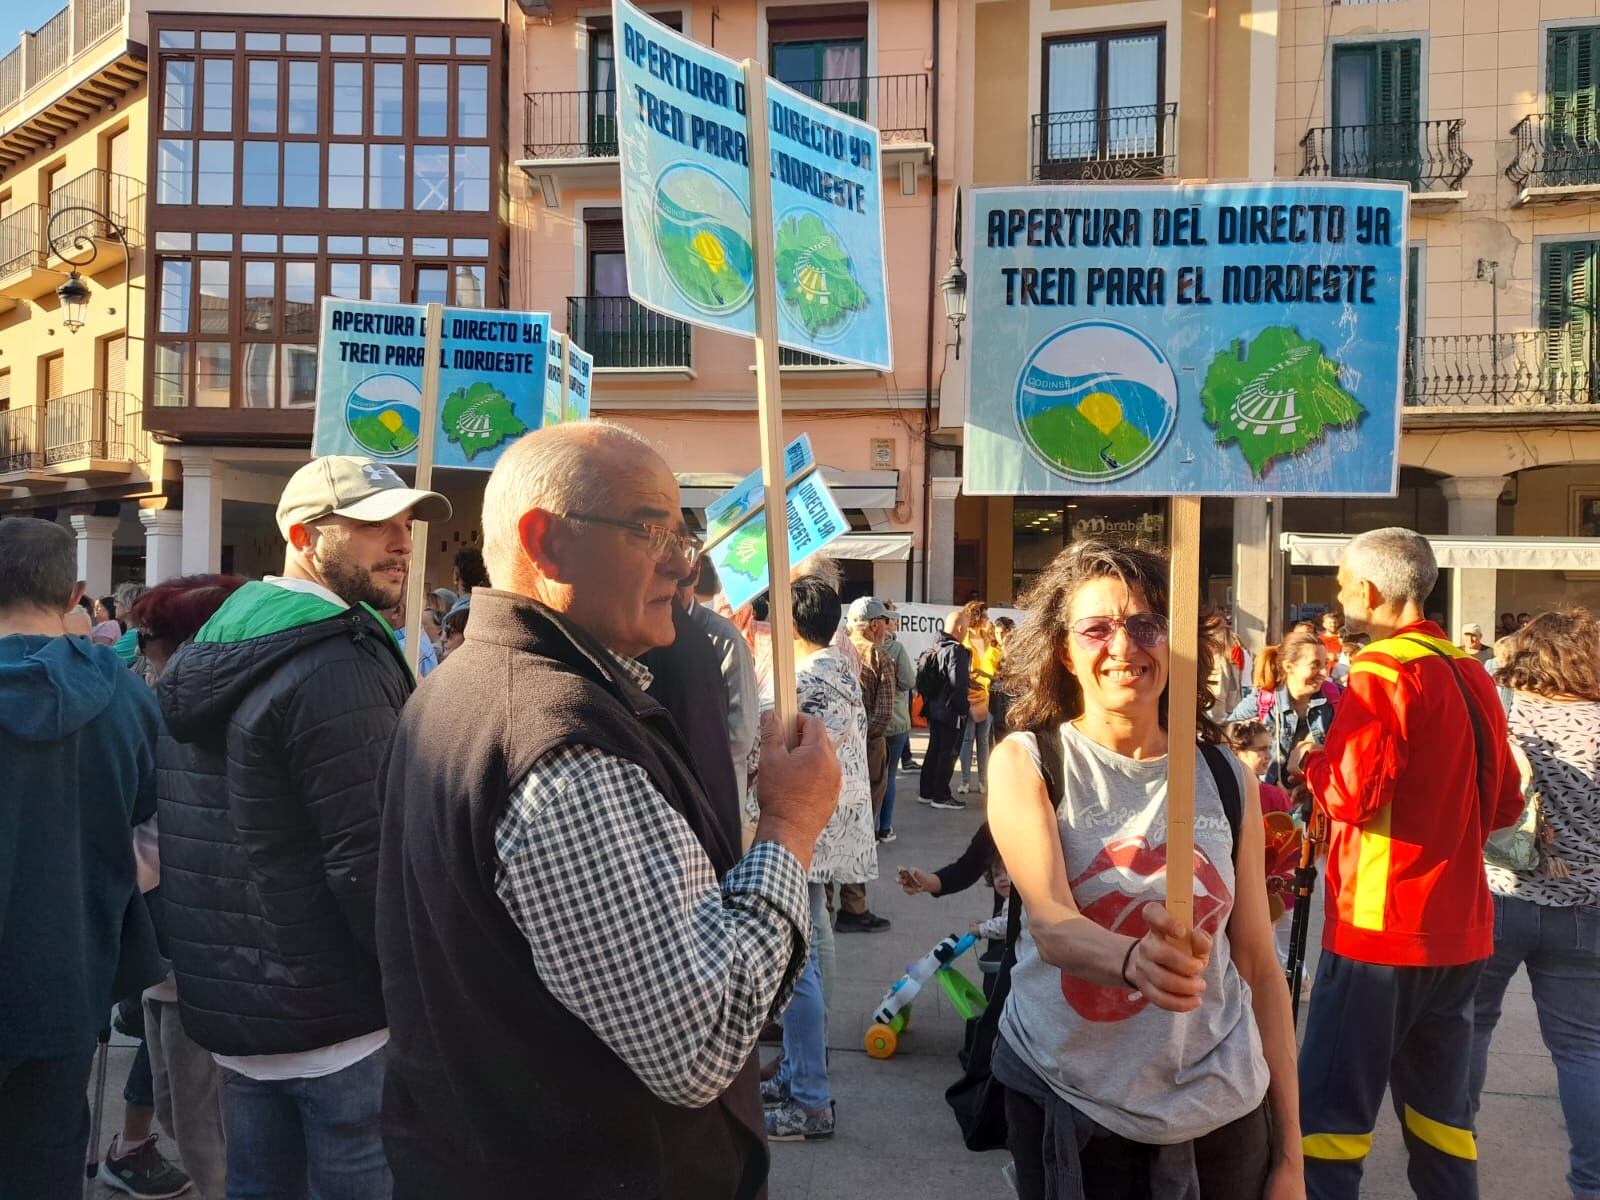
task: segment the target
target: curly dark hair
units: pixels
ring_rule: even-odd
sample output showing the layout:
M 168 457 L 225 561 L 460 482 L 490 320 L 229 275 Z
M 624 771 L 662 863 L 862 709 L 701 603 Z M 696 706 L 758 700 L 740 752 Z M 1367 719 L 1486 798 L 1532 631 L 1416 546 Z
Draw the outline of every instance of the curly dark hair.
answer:
M 1600 701 L 1600 624 L 1585 608 L 1542 613 L 1508 639 L 1512 646 L 1494 677 L 1499 685 L 1548 697 L 1568 695 L 1591 701 Z
M 1095 579 L 1116 578 L 1145 601 L 1153 612 L 1169 611 L 1168 559 L 1164 552 L 1141 545 L 1090 538 L 1068 546 L 1040 574 L 1019 604 L 1027 615 L 1009 641 L 1001 688 L 1013 699 L 1006 721 L 1012 729 L 1054 728 L 1083 714 L 1082 688 L 1064 664 L 1071 601 L 1081 586 Z M 1202 613 L 1198 651 L 1197 728 L 1200 741 L 1220 742 L 1220 730 L 1207 714 L 1216 702 L 1209 685 L 1213 661 L 1221 649 L 1224 620 L 1217 611 Z M 1160 702 L 1161 724 L 1166 727 L 1168 695 L 1164 690 Z

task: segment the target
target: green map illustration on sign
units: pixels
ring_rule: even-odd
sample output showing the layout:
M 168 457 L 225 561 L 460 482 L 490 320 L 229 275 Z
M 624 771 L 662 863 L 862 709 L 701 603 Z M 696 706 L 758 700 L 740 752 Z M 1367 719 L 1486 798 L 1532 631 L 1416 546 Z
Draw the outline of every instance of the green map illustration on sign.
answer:
M 654 220 L 656 245 L 668 274 L 690 305 L 709 313 L 728 313 L 744 305 L 754 288 L 754 256 L 750 238 L 750 218 L 737 196 L 718 176 L 696 165 L 679 163 L 665 170 L 657 181 Z
M 763 515 L 729 536 L 730 546 L 721 569 L 735 575 L 741 575 L 762 585 L 766 585 L 768 559 L 767 552 L 766 523 Z
M 456 389 L 444 402 L 441 417 L 441 425 L 448 441 L 460 446 L 469 462 L 479 453 L 491 451 L 506 441 L 528 432 L 528 428 L 517 416 L 511 403 L 501 392 L 487 382 L 476 382 L 466 388 Z
M 801 210 L 789 213 L 778 224 L 775 236 L 776 269 L 781 303 L 810 336 L 823 338 L 842 332 L 854 314 L 868 305 L 868 297 L 858 282 L 849 257 L 839 236 L 816 214 Z
M 1320 440 L 1328 429 L 1356 426 L 1367 412 L 1339 382 L 1340 364 L 1326 356 L 1321 344 L 1284 325 L 1266 328 L 1247 343 L 1240 338 L 1212 359 L 1201 393 L 1204 421 L 1215 430 L 1218 445 L 1237 444 L 1257 479 L 1263 477 L 1274 460 L 1294 456 Z

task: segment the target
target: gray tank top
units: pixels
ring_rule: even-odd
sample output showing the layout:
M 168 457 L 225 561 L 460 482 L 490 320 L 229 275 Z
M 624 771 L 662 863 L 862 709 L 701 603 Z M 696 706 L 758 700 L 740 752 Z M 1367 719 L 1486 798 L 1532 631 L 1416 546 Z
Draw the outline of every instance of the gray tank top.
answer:
M 1195 922 L 1214 937 L 1202 1007 L 1181 1015 L 1155 1008 L 1137 992 L 1086 983 L 1042 961 L 1025 923 L 1000 1028 L 1010 1046 L 1057 1094 L 1112 1132 L 1145 1144 L 1171 1144 L 1197 1138 L 1253 1111 L 1265 1097 L 1269 1076 L 1251 1007 L 1251 991 L 1232 963 L 1226 928 L 1235 890 L 1231 831 L 1210 770 L 1196 759 Z M 1057 817 L 1071 889 L 1080 911 L 1104 927 L 1133 937 L 1145 934 L 1142 905 L 1165 898 L 1167 759 L 1135 760 L 1103 748 L 1069 724 L 1062 727 L 1063 793 Z M 1019 734 L 1035 760 L 1039 748 L 1031 734 Z

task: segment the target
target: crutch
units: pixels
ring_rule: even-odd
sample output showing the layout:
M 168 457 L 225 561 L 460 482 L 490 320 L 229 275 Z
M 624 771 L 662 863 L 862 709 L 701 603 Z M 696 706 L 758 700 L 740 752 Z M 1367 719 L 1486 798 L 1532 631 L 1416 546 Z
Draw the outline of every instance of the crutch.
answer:
M 1317 876 L 1316 860 L 1319 847 L 1326 842 L 1327 834 L 1326 816 L 1314 804 L 1302 842 L 1300 861 L 1294 874 L 1293 889 L 1296 903 L 1291 923 L 1286 969 L 1291 998 L 1292 1019 L 1297 1028 L 1310 917 L 1311 899 L 1314 893 Z
M 92 1107 L 89 1149 L 95 1155 L 94 1160 L 85 1164 L 85 1180 L 83 1188 L 83 1200 L 92 1200 L 94 1193 L 94 1182 L 98 1175 L 100 1146 L 106 1087 L 111 1030 L 109 1026 L 98 1031 L 95 1076 L 95 1092 Z

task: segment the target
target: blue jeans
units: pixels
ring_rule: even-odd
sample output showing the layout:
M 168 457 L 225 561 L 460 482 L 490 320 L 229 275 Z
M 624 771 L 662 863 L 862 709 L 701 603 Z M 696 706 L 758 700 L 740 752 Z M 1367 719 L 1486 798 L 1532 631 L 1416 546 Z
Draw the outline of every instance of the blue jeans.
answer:
M 806 965 L 796 982 L 794 996 L 783 1018 L 783 1061 L 777 1078 L 788 1085 L 791 1096 L 803 1108 L 814 1111 L 828 1108 L 830 1101 L 827 1055 L 827 1010 L 823 995 L 818 954 L 818 930 L 827 919 L 822 884 L 808 883 L 813 928 Z
M 227 1199 L 236 1200 L 390 1200 L 394 1186 L 382 1143 L 380 1121 L 385 1051 L 381 1049 L 344 1070 L 317 1078 L 259 1081 L 224 1069 L 221 1102 L 227 1149 Z
M 978 782 L 986 787 L 992 717 L 986 716 L 982 723 L 969 719 L 966 723 L 959 754 L 959 759 L 963 784 L 969 784 L 969 768 L 973 763 L 975 748 L 976 772 Z
M 910 732 L 886 736 L 886 761 L 887 781 L 885 793 L 878 820 L 877 833 L 882 834 L 892 830 L 892 820 L 896 791 L 896 780 L 901 767 L 902 755 L 909 741 Z
M 1526 965 L 1541 1033 L 1556 1066 L 1559 1098 L 1570 1138 L 1570 1172 L 1566 1179 L 1575 1198 L 1600 1197 L 1600 1015 L 1595 1004 L 1600 995 L 1600 907 L 1555 907 L 1495 895 L 1495 952 L 1484 969 L 1476 995 L 1474 1046 L 1469 1083 L 1475 1113 L 1487 1071 L 1487 1054 L 1507 986 L 1520 967 Z

